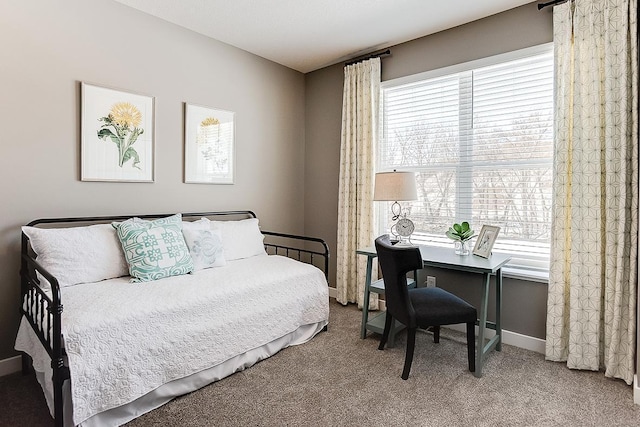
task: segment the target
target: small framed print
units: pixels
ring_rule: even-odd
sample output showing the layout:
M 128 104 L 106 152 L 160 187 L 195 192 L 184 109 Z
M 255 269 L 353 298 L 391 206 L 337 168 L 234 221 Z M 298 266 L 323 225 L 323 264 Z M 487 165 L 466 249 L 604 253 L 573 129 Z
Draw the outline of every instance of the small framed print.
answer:
M 82 82 L 81 90 L 81 181 L 139 182 L 154 182 L 154 97 L 94 85 Z
M 494 244 L 500 230 L 500 227 L 488 225 L 483 225 L 479 235 L 472 252 L 474 254 L 485 258 L 489 258 L 491 254 L 492 248 Z
M 234 140 L 235 128 L 235 112 L 188 104 L 185 103 L 185 173 L 184 177 L 185 183 L 234 184 L 235 154 Z

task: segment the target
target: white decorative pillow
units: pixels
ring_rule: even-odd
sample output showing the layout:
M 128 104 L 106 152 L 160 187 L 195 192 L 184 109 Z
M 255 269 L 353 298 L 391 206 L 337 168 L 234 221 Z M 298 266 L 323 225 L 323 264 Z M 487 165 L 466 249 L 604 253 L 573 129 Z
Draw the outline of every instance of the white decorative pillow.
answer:
M 176 214 L 171 216 L 150 221 L 143 220 L 139 218 L 132 218 L 121 223 L 113 222 L 113 226 L 117 231 L 117 235 L 121 243 L 131 276 L 131 282 L 142 282 L 156 280 L 167 277 L 186 274 L 193 271 L 193 263 L 183 236 L 181 214 Z
M 200 219 L 195 221 L 182 221 L 182 227 L 183 231 L 187 229 L 200 230 L 209 230 L 210 228 L 210 223 L 211 221 L 207 218 L 204 217 Z
M 211 221 L 211 228 L 214 230 L 219 230 L 221 235 L 224 251 L 225 259 L 228 261 L 266 254 L 264 246 L 264 235 L 260 232 L 259 225 L 259 220 L 256 218 L 234 221 Z
M 226 260 L 224 254 L 224 250 L 219 230 L 188 228 L 183 228 L 183 234 L 193 262 L 195 271 L 212 267 L 217 267 L 226 265 Z
M 81 283 L 95 282 L 128 275 L 128 268 L 123 251 L 115 231 L 110 224 L 99 224 L 90 226 L 49 229 L 25 226 L 21 229 L 27 236 L 40 264 L 58 279 L 60 286 L 64 287 Z

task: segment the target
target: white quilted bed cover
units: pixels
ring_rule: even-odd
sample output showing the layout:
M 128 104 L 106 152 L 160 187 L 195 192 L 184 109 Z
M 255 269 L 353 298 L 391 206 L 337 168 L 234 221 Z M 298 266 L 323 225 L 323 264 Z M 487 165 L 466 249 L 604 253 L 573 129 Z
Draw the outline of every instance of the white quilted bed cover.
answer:
M 73 406 L 73 420 L 76 425 L 98 413 L 128 403 L 170 381 L 184 377 L 219 364 L 237 355 L 270 342 L 291 332 L 303 325 L 329 321 L 328 287 L 323 273 L 315 267 L 282 256 L 262 255 L 229 262 L 226 266 L 198 271 L 194 274 L 141 283 L 129 283 L 128 277 L 62 288 L 63 314 L 63 331 L 71 376 L 71 391 Z

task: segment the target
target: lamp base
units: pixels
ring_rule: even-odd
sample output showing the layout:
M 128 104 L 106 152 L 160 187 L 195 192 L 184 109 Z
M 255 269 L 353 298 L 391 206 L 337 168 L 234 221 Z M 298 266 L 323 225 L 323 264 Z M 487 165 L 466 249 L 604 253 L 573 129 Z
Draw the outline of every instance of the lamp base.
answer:
M 401 237 L 395 245 L 395 246 L 402 247 L 415 247 L 416 245 L 411 242 L 410 237 L 404 238 Z

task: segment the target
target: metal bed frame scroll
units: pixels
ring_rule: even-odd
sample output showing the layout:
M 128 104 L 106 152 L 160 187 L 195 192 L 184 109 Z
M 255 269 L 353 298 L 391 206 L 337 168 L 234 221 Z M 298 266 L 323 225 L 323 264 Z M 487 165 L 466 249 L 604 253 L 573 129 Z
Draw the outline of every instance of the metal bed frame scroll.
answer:
M 22 232 L 21 241 L 21 302 L 20 313 L 27 320 L 50 357 L 53 374 L 54 402 L 54 420 L 56 426 L 63 426 L 63 383 L 71 378 L 63 343 L 62 324 L 63 307 L 58 280 L 39 264 L 26 235 Z M 265 231 L 260 230 L 265 237 L 265 249 L 268 254 L 281 255 L 314 265 L 323 271 L 328 283 L 329 263 L 329 250 L 325 241 L 319 238 Z M 51 227 L 88 225 L 121 221 L 134 217 L 145 219 L 155 219 L 172 215 L 171 214 L 58 218 L 38 219 L 31 222 L 27 226 Z M 183 213 L 183 218 L 198 218 L 203 217 L 237 219 L 257 217 L 253 211 L 225 211 L 223 212 Z M 30 371 L 31 364 L 29 355 L 22 353 L 22 370 L 25 375 Z M 41 287 L 38 274 L 51 284 L 51 296 L 47 295 Z

